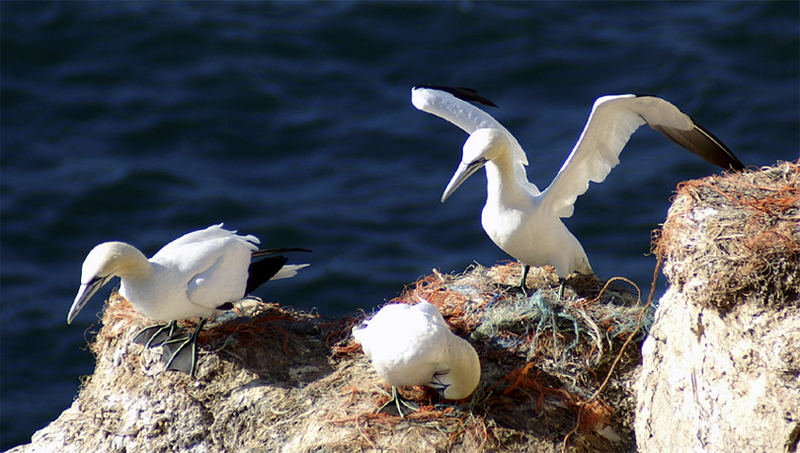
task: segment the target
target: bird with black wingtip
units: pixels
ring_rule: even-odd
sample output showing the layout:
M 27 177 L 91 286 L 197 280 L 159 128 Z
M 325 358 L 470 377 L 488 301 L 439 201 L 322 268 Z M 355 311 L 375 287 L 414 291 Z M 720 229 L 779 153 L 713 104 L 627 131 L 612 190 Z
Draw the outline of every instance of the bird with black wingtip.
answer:
M 121 242 L 106 242 L 98 245 L 91 250 L 83 263 L 80 287 L 67 316 L 67 323 L 70 324 L 96 291 L 114 277 L 121 277 L 119 293 L 141 313 L 150 318 L 168 323 L 148 327 L 138 333 L 134 341 L 149 347 L 162 345 L 167 369 L 180 371 L 193 375 L 197 365 L 197 338 L 207 319 L 232 308 L 232 302 L 238 301 L 267 281 L 293 277 L 308 264 L 287 264 L 288 258 L 280 253 L 310 251 L 300 248 L 258 250 L 259 239 L 252 235 L 241 236 L 217 223 L 205 229 L 188 233 L 167 244 L 149 259 L 132 245 Z M 192 317 L 203 317 L 194 332 L 190 334 L 177 327 L 176 321 Z
M 593 272 L 582 245 L 560 219 L 572 217 L 575 199 L 587 190 L 590 182 L 601 183 L 619 162 L 619 156 L 632 134 L 645 123 L 676 143 L 706 160 L 727 170 L 741 170 L 745 167 L 720 140 L 668 101 L 654 96 L 626 94 L 602 96 L 595 101 L 585 127 L 572 151 L 549 186 L 543 191 L 528 180 L 525 168 L 528 164 L 527 156 L 514 136 L 493 117 L 470 102 L 475 102 L 489 106 L 496 105 L 472 89 L 447 87 L 435 85 L 418 85 L 411 89 L 411 102 L 417 109 L 441 117 L 470 134 L 463 146 L 462 159 L 441 197 L 442 202 L 448 199 L 467 178 L 482 168 L 486 171 L 487 195 L 481 218 L 483 228 L 497 246 L 524 265 L 520 285 L 523 291 L 530 266 L 553 265 L 560 280 L 559 298 L 563 297 L 564 279 L 573 272 L 588 274 Z

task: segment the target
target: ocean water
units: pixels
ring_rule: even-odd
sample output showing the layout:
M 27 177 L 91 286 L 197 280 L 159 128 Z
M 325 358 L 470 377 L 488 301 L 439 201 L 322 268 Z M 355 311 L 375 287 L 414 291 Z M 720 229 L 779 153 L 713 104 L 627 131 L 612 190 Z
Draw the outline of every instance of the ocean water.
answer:
M 113 284 L 99 292 L 69 327 L 64 319 L 78 286 L 82 260 L 93 245 L 108 240 L 125 240 L 149 254 L 182 233 L 217 223 L 259 236 L 265 247 L 308 247 L 315 253 L 294 259 L 313 263 L 296 278 L 264 285 L 256 296 L 334 317 L 361 308 L 369 310 L 396 296 L 406 284 L 431 271 L 460 272 L 474 262 L 489 265 L 510 259 L 483 234 L 479 218 L 485 195 L 485 178 L 478 172 L 443 205 L 438 199 L 459 161 L 465 134 L 450 124 L 412 108 L 409 90 L 414 84 L 433 83 L 474 87 L 500 106 L 489 111 L 513 132 L 529 155 L 528 177 L 543 189 L 561 165 L 578 136 L 596 96 L 629 92 L 655 93 L 673 102 L 722 139 L 745 164 L 755 167 L 798 158 L 800 146 L 800 55 L 798 2 L 443 2 L 439 3 L 345 2 L 3 2 L 0 6 L 0 141 L 0 370 L 0 449 L 23 443 L 72 403 L 81 376 L 93 372 L 93 356 L 85 349 L 87 328 L 97 329 L 97 314 Z M 663 220 L 676 183 L 719 171 L 647 128 L 635 134 L 610 177 L 579 198 L 568 226 L 582 242 L 594 269 L 601 277 L 624 276 L 649 289 L 655 261 L 648 253 L 650 232 Z

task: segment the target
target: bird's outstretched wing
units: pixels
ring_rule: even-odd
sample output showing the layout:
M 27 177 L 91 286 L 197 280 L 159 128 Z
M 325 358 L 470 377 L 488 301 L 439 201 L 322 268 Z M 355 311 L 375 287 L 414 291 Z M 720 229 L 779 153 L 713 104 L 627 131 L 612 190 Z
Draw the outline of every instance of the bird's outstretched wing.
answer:
M 595 102 L 583 131 L 571 153 L 548 188 L 542 194 L 542 203 L 549 206 L 555 214 L 562 218 L 572 216 L 575 199 L 586 191 L 590 182 L 602 182 L 619 162 L 619 155 L 632 134 L 643 124 L 647 124 L 667 137 L 710 162 L 727 169 L 741 170 L 744 166 L 723 143 L 672 104 L 658 97 L 628 94 L 599 97 Z
M 495 103 L 478 94 L 477 90 L 465 87 L 451 87 L 440 85 L 424 84 L 414 86 L 413 89 L 429 89 L 443 91 L 450 93 L 460 99 L 467 101 L 474 102 L 493 107 L 498 107 Z
M 494 104 L 482 97 L 478 96 L 475 90 L 463 88 L 452 88 L 433 85 L 416 85 L 412 90 L 412 104 L 418 109 L 444 119 L 461 128 L 469 134 L 480 128 L 496 128 L 508 132 L 501 124 L 490 115 L 467 101 L 476 101 L 484 103 Z
M 475 90 L 464 88 L 451 88 L 434 85 L 419 85 L 412 88 L 412 104 L 418 109 L 446 120 L 470 134 L 479 129 L 488 128 L 500 130 L 506 135 L 510 144 L 510 150 L 515 167 L 515 177 L 521 186 L 530 191 L 532 195 L 539 194 L 538 189 L 528 181 L 524 167 L 528 165 L 527 157 L 524 151 L 516 139 L 503 125 L 490 115 L 467 101 L 474 101 L 489 105 L 495 105 L 478 94 Z

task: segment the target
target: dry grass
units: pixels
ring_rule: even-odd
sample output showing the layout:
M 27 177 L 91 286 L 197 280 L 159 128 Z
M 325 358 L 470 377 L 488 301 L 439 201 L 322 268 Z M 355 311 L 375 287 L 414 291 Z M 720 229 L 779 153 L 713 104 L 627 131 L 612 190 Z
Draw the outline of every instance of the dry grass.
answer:
M 563 302 L 557 300 L 558 280 L 552 268 L 531 269 L 528 285 L 537 289 L 526 294 L 511 286 L 519 280 L 520 265 L 508 264 L 487 269 L 477 265 L 461 275 L 444 275 L 436 271 L 406 288 L 401 296 L 389 303 L 425 300 L 437 306 L 455 333 L 469 339 L 479 353 L 482 365 L 482 380 L 478 390 L 467 400 L 454 405 L 430 405 L 430 396 L 419 390 L 403 392 L 424 407 L 419 416 L 428 422 L 455 424 L 447 429 L 453 446 L 466 441 L 480 450 L 537 445 L 543 451 L 555 451 L 576 425 L 579 431 L 569 444 L 574 451 L 624 451 L 633 449 L 632 426 L 633 394 L 626 379 L 641 359 L 637 347 L 631 347 L 620 355 L 622 345 L 629 337 L 641 341 L 644 336 L 639 326 L 640 316 L 647 312 L 630 289 L 613 283 L 603 290 L 603 282 L 588 276 L 574 276 L 568 283 Z M 373 416 L 363 426 L 367 434 L 399 421 L 397 417 Z M 599 393 L 600 386 L 611 370 L 611 364 L 618 356 L 622 360 L 612 374 L 607 393 Z M 612 443 L 597 432 L 609 434 L 609 428 L 620 435 L 621 443 Z M 358 346 L 348 339 L 337 348 L 356 354 Z M 380 398 L 375 407 L 386 399 Z
M 558 280 L 553 268 L 532 268 L 528 278 L 528 295 L 515 288 L 522 268 L 515 263 L 486 268 L 476 265 L 460 275 L 446 275 L 436 271 L 405 288 L 395 302 L 414 303 L 423 299 L 437 306 L 455 333 L 469 340 L 478 352 L 482 367 L 481 383 L 470 399 L 442 404 L 425 388 L 403 388 L 402 394 L 418 403 L 422 410 L 404 418 L 374 412 L 386 399 L 380 380 L 350 335 L 351 329 L 369 315 L 359 312 L 335 321 L 252 299 L 244 300 L 228 318 L 208 324 L 199 339 L 200 357 L 195 377 L 164 371 L 158 348 L 144 349 L 130 340 L 148 322 L 115 292 L 106 304 L 101 329 L 89 346 L 98 359 L 95 373 L 84 381 L 78 400 L 37 437 L 52 439 L 68 451 L 406 451 L 571 451 L 576 452 L 635 451 L 633 428 L 635 397 L 632 386 L 641 360 L 639 347 L 652 320 L 652 306 L 638 297 L 638 289 L 620 280 L 607 284 L 590 276 L 571 276 L 563 300 L 557 300 Z M 712 286 L 694 289 L 697 300 L 723 312 L 755 294 L 765 306 L 797 305 L 800 285 L 800 196 L 798 163 L 785 163 L 765 170 L 682 183 L 668 222 L 654 238 L 654 250 L 672 285 L 692 287 L 697 280 Z M 184 321 L 185 328 L 193 328 L 194 321 Z
M 669 264 L 665 271 L 672 285 L 686 285 L 691 278 L 683 269 L 697 269 L 697 278 L 708 281 L 710 286 L 702 290 L 705 303 L 724 312 L 754 296 L 770 307 L 797 301 L 800 291 L 800 186 L 798 182 L 800 167 L 797 163 L 785 162 L 777 166 L 735 175 L 712 176 L 679 184 L 676 200 L 671 209 L 671 215 L 654 242 L 654 252 L 665 258 Z
M 164 373 L 157 347 L 148 351 L 129 342 L 138 329 L 151 323 L 115 292 L 108 301 L 103 318 L 104 326 L 90 346 L 98 358 L 98 369 L 81 391 L 82 415 L 94 420 L 112 415 L 100 428 L 114 432 L 120 429 L 113 415 L 120 416 L 121 407 L 108 408 L 107 392 L 124 393 L 128 401 L 152 397 L 167 406 L 186 397 L 202 403 L 205 412 L 214 416 L 199 421 L 179 410 L 159 409 L 173 427 L 164 431 L 164 436 L 179 437 L 163 445 L 189 448 L 193 441 L 181 438 L 187 425 L 214 432 L 209 448 L 245 448 L 256 443 L 269 449 L 345 451 L 443 451 L 453 449 L 464 451 L 557 451 L 567 444 L 569 451 L 633 451 L 631 372 L 641 360 L 636 346 L 619 353 L 627 338 L 643 338 L 636 321 L 644 309 L 629 289 L 613 283 L 603 290 L 603 283 L 591 277 L 576 276 L 569 280 L 563 301 L 555 301 L 558 281 L 552 268 L 532 269 L 527 285 L 538 289 L 525 294 L 510 285 L 519 279 L 520 265 L 508 264 L 487 269 L 476 265 L 460 276 L 434 272 L 409 286 L 392 302 L 427 300 L 439 308 L 455 333 L 469 339 L 479 353 L 482 365 L 482 382 L 470 399 L 454 402 L 438 402 L 434 393 L 422 387 L 402 388 L 403 395 L 419 403 L 421 410 L 404 418 L 373 412 L 388 398 L 380 388 L 386 388 L 350 336 L 351 329 L 369 315 L 362 312 L 334 321 L 248 298 L 227 319 L 209 324 L 200 336 L 200 359 L 195 379 L 179 373 Z M 602 394 L 597 394 L 616 356 L 621 358 Z M 162 438 L 140 439 L 157 450 Z M 231 405 L 230 396 L 241 393 L 250 396 Z M 614 444 L 606 438 L 612 430 L 621 440 Z M 185 329 L 195 328 L 192 321 L 183 322 Z
M 98 362 L 95 374 L 85 381 L 78 401 L 59 418 L 64 445 L 76 445 L 85 450 L 142 450 L 155 451 L 204 449 L 208 450 L 327 451 L 634 451 L 633 420 L 635 405 L 632 382 L 641 359 L 639 345 L 652 319 L 652 306 L 641 301 L 633 287 L 618 280 L 607 286 L 593 277 L 575 276 L 569 279 L 563 301 L 556 298 L 558 280 L 552 268 L 533 268 L 528 279 L 528 295 L 513 287 L 522 271 L 517 263 L 486 268 L 476 265 L 461 275 L 444 275 L 437 271 L 408 286 L 394 302 L 415 302 L 425 299 L 438 307 L 455 333 L 470 340 L 478 352 L 482 366 L 481 385 L 468 400 L 441 403 L 425 388 L 403 388 L 403 395 L 418 402 L 422 410 L 404 418 L 374 412 L 387 398 L 379 388 L 383 385 L 349 333 L 367 314 L 360 312 L 336 321 L 251 299 L 243 301 L 228 319 L 208 324 L 199 339 L 201 350 L 196 377 L 164 372 L 158 348 L 146 350 L 130 341 L 139 329 L 150 323 L 116 293 L 109 299 L 103 318 L 103 328 L 90 344 Z M 692 285 L 695 277 L 711 286 L 695 290 L 698 300 L 723 312 L 756 294 L 765 306 L 797 303 L 800 284 L 800 196 L 798 163 L 786 163 L 763 171 L 712 177 L 681 184 L 669 219 L 654 240 L 654 250 L 672 285 Z

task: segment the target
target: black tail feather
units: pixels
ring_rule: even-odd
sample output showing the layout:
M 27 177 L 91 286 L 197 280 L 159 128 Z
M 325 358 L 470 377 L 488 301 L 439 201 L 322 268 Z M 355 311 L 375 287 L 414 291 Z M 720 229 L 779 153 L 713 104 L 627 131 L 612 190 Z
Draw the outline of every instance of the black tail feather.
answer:
M 288 257 L 280 255 L 275 256 L 270 256 L 260 260 L 251 263 L 248 270 L 249 274 L 246 286 L 245 295 L 249 294 L 261 285 L 271 279 L 274 275 L 278 273 L 283 266 L 288 262 Z

